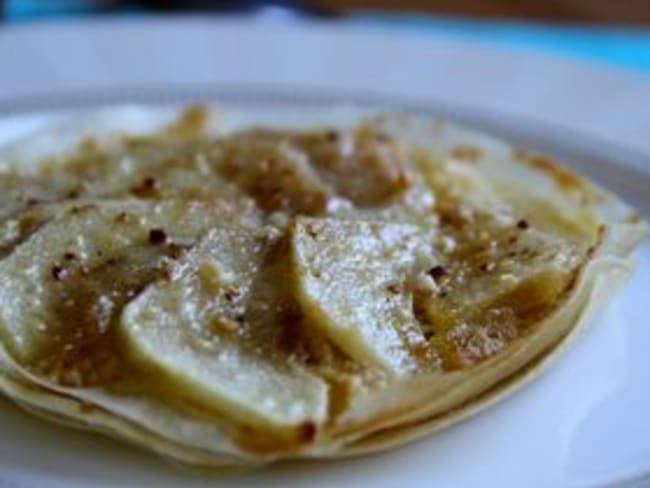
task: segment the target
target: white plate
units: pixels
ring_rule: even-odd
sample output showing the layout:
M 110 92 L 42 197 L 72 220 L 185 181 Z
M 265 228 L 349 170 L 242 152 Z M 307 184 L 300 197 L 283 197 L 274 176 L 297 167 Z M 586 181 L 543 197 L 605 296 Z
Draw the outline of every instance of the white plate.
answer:
M 54 26 L 43 29 L 11 29 L 0 33 L 0 113 L 0 141 L 47 122 L 58 110 L 120 101 L 153 102 L 211 98 L 250 103 L 318 105 L 335 101 L 366 103 L 445 114 L 524 145 L 550 152 L 622 195 L 650 218 L 650 119 L 644 106 L 650 98 L 650 84 L 644 79 L 544 58 L 527 56 L 441 40 L 429 41 L 362 34 L 346 30 L 248 25 L 244 30 L 240 22 L 151 22 L 118 24 L 116 34 L 111 24 Z M 650 370 L 650 330 L 647 326 L 650 283 L 650 244 L 642 245 L 637 274 L 587 334 L 550 371 L 497 406 L 434 437 L 385 454 L 340 462 L 280 466 L 228 480 L 199 477 L 171 468 L 150 455 L 99 437 L 54 427 L 23 414 L 7 402 L 0 401 L 0 488 L 144 486 L 160 487 L 241 486 L 380 487 L 397 486 L 623 486 L 644 486 L 643 476 L 650 471 L 650 387 L 646 372 Z M 439 81 L 438 75 L 475 75 L 473 79 Z M 495 82 L 509 80 L 507 101 Z M 554 75 L 543 84 L 533 73 Z M 361 90 L 363 80 L 373 90 Z M 537 97 L 544 85 L 544 101 Z

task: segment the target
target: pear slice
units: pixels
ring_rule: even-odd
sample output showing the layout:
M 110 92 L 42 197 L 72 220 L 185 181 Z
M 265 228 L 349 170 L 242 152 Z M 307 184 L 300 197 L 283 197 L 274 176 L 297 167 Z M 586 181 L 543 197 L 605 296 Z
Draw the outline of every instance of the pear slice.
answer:
M 440 266 L 436 272 L 440 291 L 436 294 L 418 294 L 415 298 L 416 310 L 425 330 L 429 331 L 433 342 L 440 353 L 443 368 L 449 370 L 469 367 L 497 353 L 555 309 L 570 288 L 586 250 L 567 241 L 521 224 L 496 226 L 482 237 L 467 238 L 449 255 L 444 267 Z
M 415 351 L 426 343 L 413 312 L 410 279 L 432 265 L 431 233 L 415 225 L 362 221 L 347 221 L 331 219 L 297 218 L 291 234 L 295 276 L 296 294 L 309 323 L 318 328 L 352 358 L 364 364 L 378 367 L 393 375 L 400 375 L 414 369 L 417 364 Z
M 562 293 L 587 250 L 568 241 L 542 232 L 535 228 L 517 229 L 514 225 L 495 228 L 492 232 L 495 237 L 481 243 L 476 239 L 457 249 L 451 254 L 445 274 L 440 281 L 446 292 L 446 301 L 454 303 L 454 308 L 461 310 L 466 314 L 496 306 L 512 308 L 517 313 L 525 314 L 550 304 Z
M 305 154 L 297 148 L 281 138 L 264 136 L 254 131 L 235 136 L 231 139 L 220 140 L 217 145 L 223 156 L 223 161 L 218 165 L 223 176 L 235 184 L 248 195 L 252 197 L 261 208 L 268 212 L 287 211 L 291 213 L 324 214 L 333 190 L 322 181 Z
M 171 280 L 164 280 L 152 285 L 126 307 L 122 315 L 121 332 L 133 360 L 164 379 L 165 387 L 210 409 L 223 412 L 245 424 L 281 435 L 288 434 L 312 435 L 315 427 L 324 420 L 327 409 L 327 384 L 295 363 L 273 344 L 256 341 L 254 337 L 274 335 L 262 329 L 282 327 L 271 318 L 265 323 L 250 320 L 245 314 L 254 281 L 274 240 L 269 231 L 253 231 L 242 228 L 221 226 L 212 230 L 174 269 Z
M 113 319 L 124 303 L 150 282 L 156 279 L 182 251 L 182 247 L 192 244 L 218 222 L 235 218 L 237 204 L 229 202 L 213 203 L 172 200 L 168 201 L 130 201 L 87 204 L 72 207 L 38 229 L 0 263 L 0 335 L 10 354 L 20 363 L 58 383 L 70 386 L 85 386 L 102 384 L 117 373 L 115 352 L 111 340 Z
M 57 214 L 66 210 L 65 204 L 46 204 L 29 206 L 24 209 L 5 219 L 0 220 L 0 259 L 4 258 L 12 252 L 15 247 L 26 239 L 40 227 L 48 221 L 54 218 Z M 73 203 L 66 208 L 73 206 Z

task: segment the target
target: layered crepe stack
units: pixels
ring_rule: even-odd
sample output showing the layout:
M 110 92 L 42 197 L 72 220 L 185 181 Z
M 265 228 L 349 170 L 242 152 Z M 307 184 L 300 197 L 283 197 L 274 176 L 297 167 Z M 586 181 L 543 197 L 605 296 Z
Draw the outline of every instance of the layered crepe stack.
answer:
M 641 218 L 620 200 L 542 156 L 515 149 L 504 142 L 438 121 L 397 114 L 370 114 L 347 109 L 315 110 L 193 107 L 184 111 L 128 108 L 107 111 L 58 124 L 9 144 L 0 151 L 0 389 L 23 408 L 53 421 L 100 432 L 137 444 L 178 462 L 212 468 L 254 466 L 281 459 L 342 457 L 384 449 L 445 427 L 498 400 L 547 364 L 631 271 L 630 253 L 647 232 Z

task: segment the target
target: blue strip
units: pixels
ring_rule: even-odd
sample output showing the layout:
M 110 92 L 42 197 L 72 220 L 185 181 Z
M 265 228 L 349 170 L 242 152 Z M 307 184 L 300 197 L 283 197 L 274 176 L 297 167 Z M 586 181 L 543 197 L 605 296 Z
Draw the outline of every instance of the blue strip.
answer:
M 650 29 L 615 28 L 605 27 L 582 27 L 508 22 L 457 20 L 415 15 L 394 15 L 375 13 L 358 13 L 352 15 L 349 20 L 352 24 L 394 29 L 404 32 L 431 35 L 446 35 L 466 39 L 470 39 L 514 47 L 533 48 L 539 51 L 613 64 L 650 74 Z

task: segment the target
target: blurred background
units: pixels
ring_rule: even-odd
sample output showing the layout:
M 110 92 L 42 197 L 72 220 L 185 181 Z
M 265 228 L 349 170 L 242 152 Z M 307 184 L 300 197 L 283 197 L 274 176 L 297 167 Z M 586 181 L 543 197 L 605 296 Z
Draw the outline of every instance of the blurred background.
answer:
M 520 46 L 567 56 L 599 61 L 650 74 L 650 0 L 555 0 L 533 1 L 498 0 L 222 0 L 0 0 L 0 23 L 12 24 L 75 17 L 110 15 L 131 16 L 154 14 L 247 14 L 261 19 L 288 22 L 298 19 L 343 20 L 350 23 L 411 31 L 456 36 L 489 42 Z
M 511 19 L 538 19 L 550 21 L 563 21 L 601 23 L 624 23 L 641 25 L 650 23 L 650 2 L 646 0 L 554 0 L 532 1 L 494 0 L 298 0 L 271 1 L 249 0 L 66 0 L 3 0 L 5 19 L 13 20 L 46 15 L 76 13 L 155 10 L 162 11 L 196 10 L 201 11 L 225 11 L 252 10 L 267 6 L 301 9 L 312 14 L 329 15 L 340 15 L 353 10 L 379 10 L 419 12 L 433 14 Z

